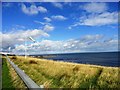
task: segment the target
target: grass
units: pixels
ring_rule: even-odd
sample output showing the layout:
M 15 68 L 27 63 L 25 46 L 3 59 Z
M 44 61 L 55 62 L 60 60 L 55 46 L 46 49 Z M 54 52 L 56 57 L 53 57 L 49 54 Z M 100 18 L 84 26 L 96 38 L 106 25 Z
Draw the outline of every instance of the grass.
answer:
M 118 74 L 120 70 L 118 67 L 108 67 L 92 65 L 80 64 L 71 63 L 65 62 L 61 62 L 49 60 L 35 58 L 29 57 L 28 56 L 26 60 L 24 57 L 20 56 L 15 57 L 14 55 L 14 57 L 10 57 L 12 61 L 16 64 L 29 76 L 39 85 L 43 84 L 45 88 L 88 88 L 92 89 L 107 88 L 119 88 L 120 84 L 120 82 L 118 78 Z
M 19 76 L 17 74 L 10 64 L 8 62 L 5 57 L 4 59 L 3 57 L 3 63 L 2 68 L 3 66 L 2 71 L 2 85 L 3 89 L 8 88 L 12 88 L 17 90 L 19 88 L 26 88 L 25 84 L 23 82 Z
M 3 62 L 2 63 L 2 88 L 14 88 L 11 77 L 9 73 L 9 69 L 5 58 L 2 58 Z
M 98 83 L 101 88 L 120 88 L 120 81 L 118 81 L 119 79 L 119 74 L 120 70 L 118 71 L 115 69 L 109 68 L 105 68 L 104 70 L 103 68 L 103 73 L 101 75 L 98 79 Z M 119 85 L 119 86 L 118 87 L 118 85 Z

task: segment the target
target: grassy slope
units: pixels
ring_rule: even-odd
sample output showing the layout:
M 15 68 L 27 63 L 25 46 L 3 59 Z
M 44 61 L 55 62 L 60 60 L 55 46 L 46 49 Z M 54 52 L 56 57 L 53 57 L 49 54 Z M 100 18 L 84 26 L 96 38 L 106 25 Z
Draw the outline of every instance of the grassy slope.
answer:
M 10 57 L 15 64 L 17 64 L 20 68 L 24 70 L 26 74 L 27 74 L 39 85 L 43 84 L 46 88 L 59 88 L 57 87 L 66 88 L 119 88 L 120 82 L 118 79 L 118 69 L 120 72 L 120 69 L 111 67 L 107 67 L 91 65 L 80 64 L 76 64 L 64 62 L 60 62 L 49 60 L 33 58 L 30 57 L 26 59 L 24 57 L 20 57 L 20 56 L 16 58 Z
M 2 67 L 2 88 L 14 88 L 12 82 L 11 76 L 9 74 L 9 69 L 6 61 L 4 57 L 2 60 L 3 60 Z
M 2 82 L 2 87 L 5 88 L 13 88 L 17 90 L 19 88 L 26 88 L 26 87 L 23 82 L 20 78 L 12 67 L 7 61 L 4 57 L 3 62 L 2 75 L 3 75 L 2 78 L 3 79 Z

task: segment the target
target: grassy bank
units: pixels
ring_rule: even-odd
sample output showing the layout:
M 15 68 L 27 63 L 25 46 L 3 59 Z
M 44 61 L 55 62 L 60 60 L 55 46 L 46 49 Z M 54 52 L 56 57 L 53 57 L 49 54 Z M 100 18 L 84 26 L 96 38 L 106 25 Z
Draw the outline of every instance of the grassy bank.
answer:
M 2 88 L 4 89 L 9 88 L 13 88 L 17 90 L 19 88 L 26 88 L 26 87 L 23 82 L 20 78 L 12 67 L 8 62 L 6 59 L 6 58 L 1 59 L 3 60 L 2 69 Z
M 26 60 L 25 58 L 21 56 L 16 56 L 18 57 L 10 57 L 12 61 L 16 64 L 29 76 L 39 85 L 43 84 L 46 88 L 97 88 L 119 88 L 120 84 L 120 82 L 118 79 L 118 74 L 120 70 L 119 68 L 115 67 L 107 67 L 91 65 L 79 64 L 63 62 L 59 62 L 50 60 L 40 59 L 29 57 Z
M 5 58 L 2 58 L 3 62 L 2 63 L 2 88 L 14 88 L 13 85 L 11 77 L 9 73 L 9 69 Z

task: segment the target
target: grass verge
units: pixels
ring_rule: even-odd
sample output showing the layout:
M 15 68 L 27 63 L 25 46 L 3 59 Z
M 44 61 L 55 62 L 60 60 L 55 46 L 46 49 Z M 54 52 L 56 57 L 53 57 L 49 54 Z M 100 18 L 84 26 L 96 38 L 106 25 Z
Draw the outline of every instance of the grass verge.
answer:
M 4 59 L 3 57 L 3 66 L 2 70 L 3 68 L 2 73 L 3 77 L 2 75 L 2 82 L 3 80 L 2 85 L 3 89 L 8 88 L 12 88 L 16 90 L 19 89 L 25 89 L 26 87 L 24 83 L 21 79 L 17 74 L 10 64 L 8 62 L 5 57 Z
M 14 88 L 11 77 L 9 73 L 9 69 L 5 58 L 2 58 L 3 62 L 2 60 L 2 86 L 3 90 L 5 88 Z

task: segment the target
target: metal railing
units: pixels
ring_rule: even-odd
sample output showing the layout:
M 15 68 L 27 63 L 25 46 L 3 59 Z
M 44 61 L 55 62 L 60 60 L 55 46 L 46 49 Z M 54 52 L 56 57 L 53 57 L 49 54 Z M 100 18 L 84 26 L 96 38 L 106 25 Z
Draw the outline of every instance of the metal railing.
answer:
M 40 87 L 28 76 L 18 67 L 13 63 L 7 55 L 6 56 L 8 61 L 14 69 L 16 72 L 20 77 L 28 88 L 28 89 L 33 90 L 33 89 L 42 90 L 43 87 L 44 89 L 43 85 L 40 85 Z

